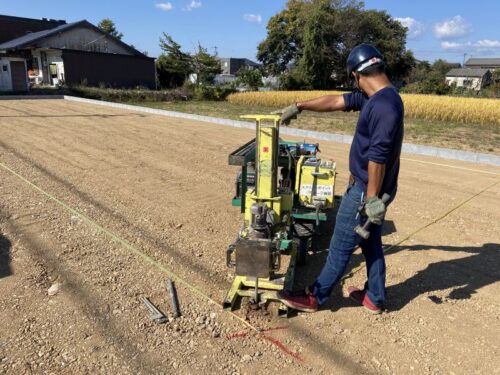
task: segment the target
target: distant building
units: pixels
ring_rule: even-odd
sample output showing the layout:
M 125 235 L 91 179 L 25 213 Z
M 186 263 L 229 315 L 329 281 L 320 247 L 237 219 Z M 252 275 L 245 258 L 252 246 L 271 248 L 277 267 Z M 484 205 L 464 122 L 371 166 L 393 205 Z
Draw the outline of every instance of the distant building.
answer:
M 465 68 L 476 69 L 486 69 L 491 70 L 500 69 L 500 58 L 471 58 L 469 59 L 468 59 L 464 66 Z
M 260 64 L 254 62 L 248 59 L 244 58 L 220 58 L 221 65 L 222 69 L 222 75 L 236 75 L 239 70 L 244 67 L 248 67 L 252 69 L 256 69 L 260 67 Z
M 476 69 L 466 68 L 456 68 L 450 70 L 446 75 L 446 83 L 451 86 L 451 85 L 455 85 L 458 87 L 463 87 L 476 90 L 479 90 L 491 82 L 491 73 L 489 69 L 480 68 Z
M 241 68 L 247 67 L 251 69 L 256 69 L 260 67 L 260 64 L 254 62 L 248 59 L 244 58 L 218 58 L 221 63 L 222 73 L 216 76 L 214 83 L 219 84 L 225 84 L 235 82 L 237 73 Z
M 146 56 L 129 45 L 106 33 L 85 20 L 67 24 L 64 20 L 40 20 L 0 15 L 0 91 L 27 91 L 30 85 L 41 84 L 54 86 L 60 84 L 85 84 L 92 86 L 106 85 L 111 87 L 126 88 L 140 86 L 155 88 L 156 84 L 154 59 Z

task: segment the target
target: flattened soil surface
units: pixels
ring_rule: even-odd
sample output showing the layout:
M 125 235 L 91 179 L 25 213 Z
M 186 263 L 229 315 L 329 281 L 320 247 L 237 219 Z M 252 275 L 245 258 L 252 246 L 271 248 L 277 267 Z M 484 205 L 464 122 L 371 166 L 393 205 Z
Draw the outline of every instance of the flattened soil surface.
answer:
M 300 314 L 288 320 L 254 321 L 261 329 L 275 328 L 259 335 L 193 289 L 177 283 L 183 317 L 160 326 L 151 322 L 139 298 L 146 296 L 171 317 L 165 285 L 166 274 L 156 266 L 166 267 L 215 302 L 223 300 L 233 275 L 225 266 L 225 248 L 233 241 L 242 222 L 238 209 L 231 207 L 236 170 L 226 164 L 230 152 L 253 137 L 252 131 L 59 100 L 0 101 L 0 162 L 50 194 L 91 219 L 95 225 L 85 221 L 0 166 L 0 300 L 0 373 L 201 373 L 248 374 L 284 371 L 291 373 L 499 373 L 500 311 L 498 299 L 500 274 L 500 212 L 500 168 L 403 155 L 399 193 L 388 213 L 384 241 L 387 246 L 387 310 L 381 316 L 371 316 L 343 296 L 348 285 L 362 286 L 366 272 L 359 251 L 353 257 L 347 278 L 336 288 L 329 303 L 318 314 Z M 322 156 L 337 160 L 338 174 L 337 194 L 342 194 L 348 174 L 348 146 L 321 141 Z M 326 233 L 318 252 L 310 255 L 300 275 L 303 284 L 317 276 L 327 255 L 328 237 Z M 151 258 L 143 258 L 102 232 L 103 227 Z M 48 288 L 59 290 L 49 297 Z

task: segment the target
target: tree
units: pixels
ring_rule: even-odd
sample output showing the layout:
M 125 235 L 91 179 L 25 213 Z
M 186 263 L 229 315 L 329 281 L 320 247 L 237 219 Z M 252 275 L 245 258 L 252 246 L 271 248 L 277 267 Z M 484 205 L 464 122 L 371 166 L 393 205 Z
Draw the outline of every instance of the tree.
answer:
M 114 21 L 108 18 L 105 18 L 99 22 L 97 26 L 100 29 L 106 33 L 120 40 L 122 39 L 123 35 L 123 33 L 119 32 L 116 28 Z
M 260 70 L 251 68 L 251 67 L 246 66 L 238 70 L 237 75 L 237 82 L 246 86 L 252 90 L 256 90 L 263 85 L 262 78 L 262 74 Z
M 414 57 L 405 47 L 407 29 L 383 11 L 364 10 L 362 2 L 355 0 L 289 0 L 285 9 L 271 18 L 267 26 L 268 34 L 265 40 L 259 44 L 257 57 L 263 64 L 265 71 L 270 74 L 279 75 L 286 74 L 284 81 L 294 82 L 305 88 L 327 88 L 344 85 L 349 81 L 345 68 L 346 58 L 353 47 L 364 42 L 373 44 L 384 56 L 388 74 L 396 80 L 406 76 L 414 64 Z
M 432 69 L 431 65 L 428 61 L 423 61 L 417 62 L 411 71 L 410 72 L 408 78 L 408 82 L 409 84 L 421 82 L 425 80 L 428 76 Z
M 446 73 L 454 66 L 442 59 L 438 59 L 431 65 L 429 62 L 425 61 L 419 63 L 414 66 L 409 75 L 409 84 L 404 91 L 425 94 L 433 94 L 444 95 L 450 93 L 451 87 L 446 82 Z
M 500 97 L 500 68 L 497 68 L 492 72 L 491 83 L 492 96 L 498 98 Z
M 198 44 L 198 48 L 196 53 L 192 57 L 192 69 L 196 76 L 197 84 L 212 84 L 216 75 L 222 73 L 222 69 L 220 61 L 215 54 L 213 55 L 209 54 L 207 49 Z
M 291 0 L 287 4 L 285 9 L 272 17 L 269 21 L 267 27 L 268 34 L 265 40 L 258 45 L 257 59 L 262 62 L 266 73 L 274 75 L 279 75 L 286 71 L 289 64 L 297 60 L 298 52 L 302 46 L 302 32 L 306 16 L 312 5 L 303 1 Z
M 189 54 L 182 51 L 180 45 L 174 41 L 172 37 L 166 33 L 163 33 L 163 37 L 160 37 L 160 49 L 164 52 L 157 58 L 156 63 L 158 78 L 161 87 L 168 88 L 178 87 L 182 85 L 193 71 L 192 64 L 192 58 Z
M 303 88 L 312 89 L 325 89 L 331 87 L 332 75 L 334 68 L 333 62 L 339 53 L 332 46 L 339 42 L 339 36 L 334 27 L 331 26 L 335 24 L 335 13 L 330 11 L 330 1 L 322 0 L 315 3 L 305 21 L 304 26 L 301 54 L 298 58 L 297 68 L 298 76 L 303 82 Z

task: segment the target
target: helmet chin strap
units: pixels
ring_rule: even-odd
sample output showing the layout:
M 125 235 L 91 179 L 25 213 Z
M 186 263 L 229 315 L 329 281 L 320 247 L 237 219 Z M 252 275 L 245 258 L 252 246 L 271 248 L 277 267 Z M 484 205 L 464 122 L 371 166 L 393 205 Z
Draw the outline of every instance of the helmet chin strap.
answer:
M 362 88 L 361 87 L 359 83 L 359 73 L 354 73 L 354 78 L 356 85 L 357 89 L 359 89 L 362 93 L 366 94 Z

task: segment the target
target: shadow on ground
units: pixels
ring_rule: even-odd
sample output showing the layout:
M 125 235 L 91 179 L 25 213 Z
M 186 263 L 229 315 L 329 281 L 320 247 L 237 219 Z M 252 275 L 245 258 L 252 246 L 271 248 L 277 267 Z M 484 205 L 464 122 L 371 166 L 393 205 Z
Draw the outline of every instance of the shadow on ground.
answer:
M 500 244 L 486 243 L 481 246 L 475 247 L 466 246 L 462 247 L 430 245 L 393 246 L 385 253 L 386 257 L 400 251 L 418 251 L 435 250 L 469 254 L 473 255 L 431 263 L 424 269 L 418 272 L 410 278 L 398 284 L 389 286 L 387 290 L 387 297 L 386 308 L 390 311 L 398 311 L 420 295 L 443 290 L 452 289 L 446 297 L 440 297 L 436 295 L 430 295 L 429 299 L 435 303 L 439 304 L 449 300 L 459 300 L 468 299 L 481 288 L 500 281 L 500 270 L 498 266 L 500 262 Z M 295 290 L 300 290 L 313 283 L 321 271 L 328 255 L 328 249 L 334 226 L 335 211 L 321 229 L 321 233 L 316 240 L 316 251 L 309 253 L 306 264 L 298 269 Z M 332 293 L 332 298 L 321 308 L 335 311 L 342 307 L 357 306 L 347 298 L 341 298 L 343 282 L 352 276 L 351 272 L 364 262 L 364 256 L 360 253 L 356 253 L 352 257 L 345 275 L 345 279 L 340 282 Z M 383 237 L 397 231 L 394 221 L 384 221 Z M 341 197 L 336 197 L 336 208 L 340 203 Z
M 10 251 L 11 253 L 11 244 L 10 240 L 6 237 L 0 233 L 0 278 L 3 278 L 12 275 L 12 271 L 10 266 L 11 258 Z
M 424 269 L 418 272 L 410 278 L 400 283 L 387 288 L 387 310 L 396 311 L 401 309 L 411 301 L 420 295 L 427 293 L 451 289 L 446 298 L 431 294 L 428 298 L 435 303 L 439 304 L 447 300 L 462 300 L 471 298 L 480 288 L 500 281 L 500 270 L 498 266 L 500 262 L 500 244 L 486 243 L 481 246 L 475 247 L 431 246 L 424 245 L 402 246 L 392 248 L 387 255 L 403 250 L 412 251 L 438 250 L 442 251 L 472 254 L 461 258 L 441 261 L 431 263 Z

